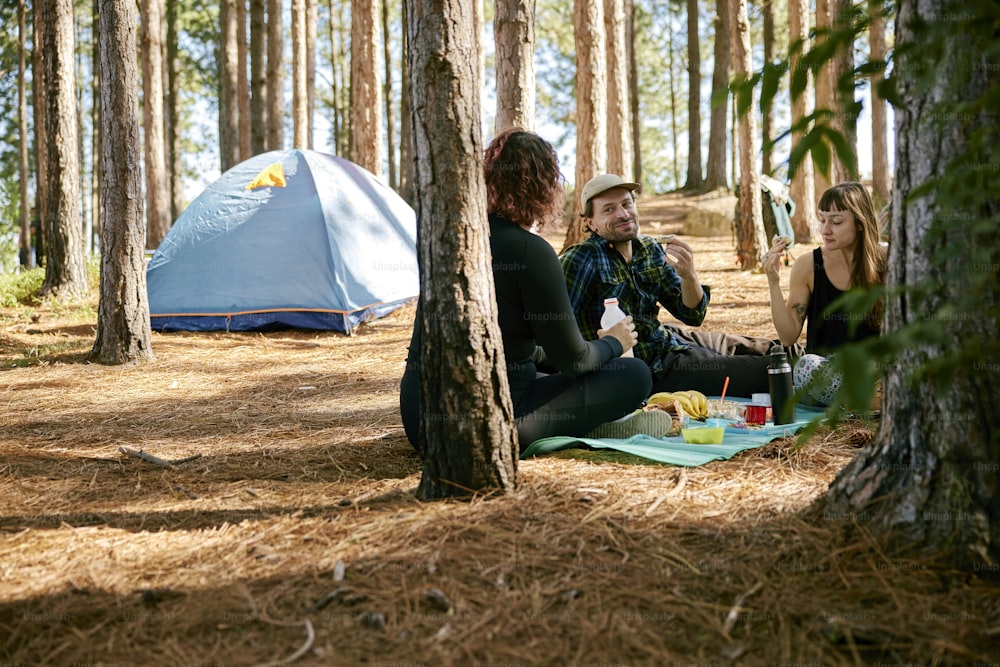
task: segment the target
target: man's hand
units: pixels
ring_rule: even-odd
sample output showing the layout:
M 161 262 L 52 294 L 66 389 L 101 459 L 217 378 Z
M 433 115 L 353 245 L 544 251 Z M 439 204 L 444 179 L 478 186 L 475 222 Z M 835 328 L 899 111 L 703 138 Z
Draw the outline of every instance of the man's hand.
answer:
M 674 269 L 681 279 L 681 297 L 683 304 L 689 308 L 694 308 L 698 306 L 704 297 L 704 292 L 699 281 L 694 264 L 694 252 L 692 246 L 681 240 L 674 237 L 666 239 L 662 244 L 665 254 L 665 262 Z
M 683 279 L 689 279 L 696 278 L 696 273 L 694 263 L 694 252 L 692 247 L 685 242 L 675 237 L 662 244 L 666 256 L 665 260 L 677 273 Z

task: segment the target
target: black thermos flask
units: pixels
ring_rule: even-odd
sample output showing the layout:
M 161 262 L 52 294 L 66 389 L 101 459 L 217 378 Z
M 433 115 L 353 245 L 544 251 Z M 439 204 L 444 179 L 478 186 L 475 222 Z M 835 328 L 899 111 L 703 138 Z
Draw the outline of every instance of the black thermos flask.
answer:
M 792 371 L 786 351 L 774 351 L 769 354 L 768 375 L 768 380 L 774 425 L 790 424 L 796 422 L 795 411 L 795 404 L 793 398 L 794 389 Z

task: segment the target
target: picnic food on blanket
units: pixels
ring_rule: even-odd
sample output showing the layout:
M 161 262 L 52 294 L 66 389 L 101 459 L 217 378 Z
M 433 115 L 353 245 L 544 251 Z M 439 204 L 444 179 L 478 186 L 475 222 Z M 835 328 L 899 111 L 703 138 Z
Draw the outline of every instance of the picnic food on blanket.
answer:
M 713 399 L 708 401 L 708 417 L 733 421 L 739 420 L 740 405 L 737 401 Z
M 684 441 L 691 444 L 722 444 L 725 432 L 725 427 L 698 427 L 696 428 L 687 428 L 683 429 L 682 434 Z
M 652 395 L 647 399 L 647 405 L 652 405 L 663 404 L 668 405 L 672 402 L 679 404 L 686 414 L 696 419 L 705 419 L 708 415 L 708 404 L 707 397 L 699 391 L 693 390 L 684 390 L 686 391 L 666 392 L 659 392 Z

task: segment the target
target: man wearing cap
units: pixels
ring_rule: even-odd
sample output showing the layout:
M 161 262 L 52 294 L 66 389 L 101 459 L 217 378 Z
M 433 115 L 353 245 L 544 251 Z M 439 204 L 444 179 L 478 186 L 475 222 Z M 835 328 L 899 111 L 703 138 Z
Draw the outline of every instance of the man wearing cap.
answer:
M 581 190 L 582 218 L 591 235 L 585 241 L 566 250 L 561 259 L 570 299 L 581 331 L 586 339 L 596 339 L 605 298 L 616 297 L 623 311 L 633 317 L 639 340 L 632 352 L 650 366 L 654 380 L 653 392 L 695 389 L 709 395 L 718 395 L 727 377 L 731 378 L 727 394 L 746 397 L 768 391 L 766 354 L 771 342 L 765 339 L 747 339 L 719 334 L 706 334 L 703 340 L 712 344 L 700 345 L 698 336 L 684 336 L 680 331 L 659 323 L 660 305 L 684 324 L 698 327 L 703 322 L 710 297 L 709 288 L 700 284 L 695 266 L 693 248 L 682 240 L 671 237 L 662 245 L 651 237 L 639 235 L 638 216 L 633 194 L 640 186 L 613 174 L 602 174 L 588 181 Z

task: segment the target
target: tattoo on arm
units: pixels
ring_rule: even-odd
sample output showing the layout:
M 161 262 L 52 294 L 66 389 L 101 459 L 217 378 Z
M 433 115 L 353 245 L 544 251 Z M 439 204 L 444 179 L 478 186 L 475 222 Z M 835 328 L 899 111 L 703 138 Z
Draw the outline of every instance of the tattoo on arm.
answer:
M 798 323 L 800 324 L 804 322 L 807 312 L 807 304 L 797 303 L 792 306 L 793 310 L 798 319 Z

